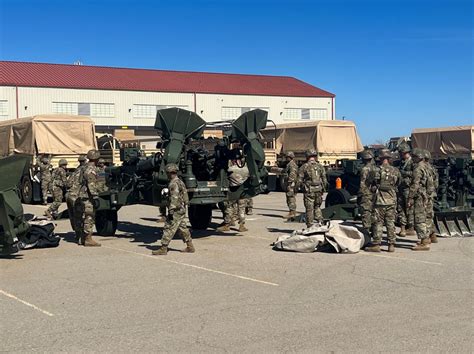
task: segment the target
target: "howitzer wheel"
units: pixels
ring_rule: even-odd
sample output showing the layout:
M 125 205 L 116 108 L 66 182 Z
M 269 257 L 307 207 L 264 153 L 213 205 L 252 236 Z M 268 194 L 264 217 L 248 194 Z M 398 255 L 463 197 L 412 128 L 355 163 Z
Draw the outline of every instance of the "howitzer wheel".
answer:
M 190 205 L 188 209 L 188 214 L 191 225 L 193 229 L 200 230 L 204 230 L 208 228 L 210 224 L 212 217 L 212 209 L 213 205 L 209 204 L 203 204 L 199 205 Z
M 26 204 L 31 204 L 33 201 L 33 187 L 32 182 L 28 176 L 25 176 L 22 178 L 20 191 L 21 197 L 22 202 Z
M 349 204 L 350 202 L 351 196 L 349 192 L 347 190 L 343 189 L 335 189 L 330 191 L 329 191 L 326 197 L 325 202 L 325 207 L 328 207 L 341 204 Z
M 117 229 L 117 225 L 118 221 L 117 211 L 113 210 L 100 210 L 96 212 L 95 221 L 96 228 L 98 235 L 105 236 L 114 236 Z

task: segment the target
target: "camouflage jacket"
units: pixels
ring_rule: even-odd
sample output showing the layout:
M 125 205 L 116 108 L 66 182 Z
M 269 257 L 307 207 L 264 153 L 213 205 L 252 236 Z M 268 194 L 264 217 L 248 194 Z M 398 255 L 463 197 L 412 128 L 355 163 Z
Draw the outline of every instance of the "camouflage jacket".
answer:
M 290 185 L 295 185 L 298 179 L 298 167 L 295 161 L 291 160 L 286 166 L 285 171 L 285 176 L 287 180 L 287 184 Z
M 407 158 L 409 159 L 403 160 L 402 160 L 400 165 L 399 168 L 402 180 L 401 179 L 400 188 L 401 190 L 410 188 L 411 183 L 413 175 L 414 165 L 413 161 L 411 157 Z
M 78 196 L 82 185 L 83 175 L 86 165 L 82 165 L 84 166 L 80 166 L 68 177 L 67 181 L 68 197 L 72 197 L 74 198 Z
M 387 164 L 378 167 L 375 173 L 375 178 L 374 180 L 376 188 L 375 199 L 375 205 L 380 206 L 386 206 L 395 205 L 397 202 L 397 193 L 398 187 L 400 183 L 401 177 L 400 173 L 398 169 L 392 166 Z
M 422 198 L 426 199 L 428 196 L 428 191 L 433 184 L 433 181 L 427 165 L 424 161 L 420 161 L 420 162 L 414 165 L 413 176 L 409 191 L 409 195 L 408 198 L 412 200 L 418 198 Z
M 360 186 L 358 195 L 361 196 L 373 196 L 373 193 L 371 189 L 372 184 L 373 180 L 373 176 L 377 169 L 374 162 L 372 161 L 363 166 L 360 173 Z
M 54 169 L 52 175 L 52 186 L 58 188 L 65 188 L 67 184 L 67 174 L 65 169 L 61 167 L 57 167 L 59 168 Z
M 98 196 L 99 192 L 98 183 L 98 171 L 96 167 L 93 163 L 89 163 L 84 167 L 82 183 L 79 194 L 79 197 L 83 198 L 87 198 L 91 199 Z
M 168 186 L 169 191 L 168 210 L 170 214 L 176 213 L 183 214 L 185 213 L 186 207 L 189 202 L 187 191 L 184 183 L 177 177 L 171 179 Z
M 51 181 L 52 177 L 52 172 L 53 168 L 51 164 L 49 163 L 40 163 L 40 165 L 39 166 L 41 179 L 47 181 Z
M 439 186 L 439 178 L 437 170 L 431 163 L 427 163 L 427 168 L 432 180 L 432 185 L 428 185 L 429 190 L 427 190 L 428 195 L 434 198 L 437 196 L 437 190 Z
M 326 190 L 327 186 L 326 172 L 323 166 L 319 162 L 315 161 L 309 161 L 302 165 L 299 170 L 299 183 L 302 185 L 304 193 L 323 192 Z

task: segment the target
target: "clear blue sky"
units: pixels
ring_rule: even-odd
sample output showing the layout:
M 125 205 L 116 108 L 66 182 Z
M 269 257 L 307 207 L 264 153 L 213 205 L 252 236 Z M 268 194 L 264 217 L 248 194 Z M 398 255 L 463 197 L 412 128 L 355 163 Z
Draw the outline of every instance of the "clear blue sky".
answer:
M 398 0 L 252 1 L 83 1 L 24 1 L 0 0 L 0 59 L 7 60 L 71 63 L 78 59 L 88 65 L 282 75 L 293 76 L 336 94 L 336 115 L 356 122 L 365 145 L 392 136 L 408 135 L 413 128 L 468 124 L 473 124 L 473 15 L 472 0 Z

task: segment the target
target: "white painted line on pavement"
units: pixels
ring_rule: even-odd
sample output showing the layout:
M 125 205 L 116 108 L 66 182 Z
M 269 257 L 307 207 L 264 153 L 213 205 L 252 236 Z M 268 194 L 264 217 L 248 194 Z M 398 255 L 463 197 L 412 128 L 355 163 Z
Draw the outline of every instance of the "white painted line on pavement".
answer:
M 150 258 L 161 261 L 177 264 L 189 267 L 206 271 L 219 274 L 237 278 L 267 285 L 276 286 L 280 285 L 275 283 L 265 281 L 244 276 L 238 275 L 217 270 L 207 268 L 199 266 L 181 262 L 160 258 L 160 256 L 155 256 L 147 254 L 131 251 L 113 247 L 107 246 L 102 245 L 102 248 L 106 248 L 119 251 L 142 256 Z
M 409 261 L 422 263 L 427 264 L 437 265 L 441 266 L 444 264 L 435 262 L 418 260 L 414 259 L 400 257 L 396 257 L 371 253 L 367 253 L 363 251 L 362 251 L 357 254 L 359 254 L 369 256 L 379 257 L 384 258 L 394 259 L 404 261 Z
M 0 294 L 2 294 L 5 296 L 15 300 L 27 306 L 31 307 L 36 310 L 48 316 L 52 317 L 54 316 L 53 314 L 38 307 L 28 302 L 21 299 L 20 299 L 14 295 L 11 294 L 0 289 Z

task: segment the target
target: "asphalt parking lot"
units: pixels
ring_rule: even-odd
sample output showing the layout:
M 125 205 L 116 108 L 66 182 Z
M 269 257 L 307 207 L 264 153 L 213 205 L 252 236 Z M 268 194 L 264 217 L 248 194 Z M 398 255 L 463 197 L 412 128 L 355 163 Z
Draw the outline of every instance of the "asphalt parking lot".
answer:
M 248 217 L 248 232 L 240 236 L 236 231 L 222 234 L 210 230 L 193 233 L 197 253 L 188 254 L 172 251 L 165 257 L 151 256 L 151 250 L 158 247 L 163 224 L 156 222 L 158 208 L 145 206 L 131 206 L 121 209 L 118 237 L 97 237 L 103 248 L 83 248 L 73 243 L 68 220 L 58 220 L 56 231 L 64 238 L 58 248 L 23 251 L 10 259 L 0 259 L 1 351 L 12 352 L 35 351 L 121 351 L 213 352 L 348 351 L 354 352 L 401 351 L 473 352 L 473 238 L 442 239 L 428 252 L 413 252 L 408 249 L 417 239 L 413 237 L 401 240 L 395 253 L 370 254 L 362 252 L 355 254 L 316 253 L 304 254 L 273 251 L 269 245 L 279 234 L 301 228 L 302 224 L 286 223 L 282 217 L 286 212 L 284 193 L 255 197 L 254 215 Z M 43 213 L 43 206 L 25 206 L 25 212 Z M 177 251 L 184 246 L 181 240 L 174 240 L 170 246 Z M 220 223 L 220 212 L 216 211 L 214 221 Z M 303 210 L 299 195 L 299 211 Z

